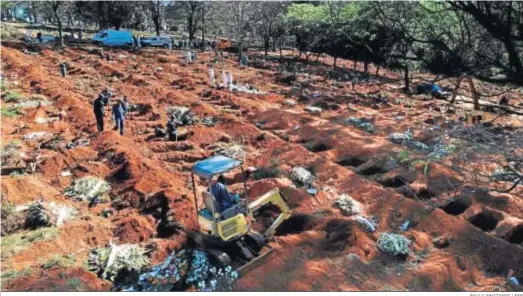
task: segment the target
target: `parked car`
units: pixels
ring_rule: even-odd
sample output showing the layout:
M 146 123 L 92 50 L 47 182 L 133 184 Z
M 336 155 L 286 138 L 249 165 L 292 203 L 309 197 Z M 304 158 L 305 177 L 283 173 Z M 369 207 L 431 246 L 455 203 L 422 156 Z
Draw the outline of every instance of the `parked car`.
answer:
M 151 37 L 143 38 L 141 41 L 142 46 L 147 47 L 163 47 L 168 48 L 171 41 L 171 37 L 161 36 L 157 36 L 155 37 Z
M 92 39 L 92 43 L 107 46 L 132 46 L 134 42 L 133 39 L 132 32 L 128 31 L 112 30 L 100 30 Z
M 52 43 L 56 41 L 57 37 L 53 35 L 42 35 L 41 38 L 42 39 L 41 42 L 37 39 L 39 38 L 33 38 L 29 35 L 26 35 L 24 38 L 25 41 L 29 43 L 41 43 L 43 44 L 48 43 Z

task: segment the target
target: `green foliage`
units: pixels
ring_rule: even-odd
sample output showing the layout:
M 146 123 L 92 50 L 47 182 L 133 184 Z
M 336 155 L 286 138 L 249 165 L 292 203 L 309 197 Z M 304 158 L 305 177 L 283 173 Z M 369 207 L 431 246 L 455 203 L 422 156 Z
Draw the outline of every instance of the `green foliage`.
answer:
M 2 107 L 0 112 L 2 117 L 16 117 L 24 114 L 19 108 L 12 106 L 8 107 Z
M 381 251 L 389 254 L 394 256 L 401 255 L 407 255 L 410 251 L 409 246 L 411 242 L 404 236 L 402 235 L 391 233 L 382 233 L 377 241 L 377 246 Z
M 312 4 L 306 3 L 302 4 L 298 4 L 294 3 L 289 8 L 288 6 L 287 15 L 290 19 L 295 20 L 312 23 L 318 23 L 316 22 L 326 21 L 329 15 L 328 7 L 325 5 L 320 5 L 316 6 Z
M 398 155 L 398 159 L 401 164 L 406 164 L 410 163 L 410 155 L 408 151 L 406 150 L 402 150 Z
M 13 203 L 10 201 L 6 201 L 1 203 L 1 218 L 4 219 L 15 211 L 15 207 Z
M 279 177 L 282 173 L 282 171 L 279 167 L 279 160 L 276 158 L 272 158 L 270 166 L 261 168 L 257 170 L 253 173 L 253 177 L 255 180 L 259 180 L 269 178 L 275 178 Z
M 141 247 L 134 245 L 113 245 L 110 247 L 93 249 L 89 255 L 89 270 L 101 275 L 105 279 L 113 281 L 121 271 L 134 272 L 139 272 L 150 263 L 150 259 L 146 255 L 149 251 Z M 111 262 L 109 259 L 112 257 Z
M 22 98 L 22 97 L 19 93 L 15 92 L 10 92 L 6 95 L 5 100 L 5 102 L 9 102 L 7 103 L 14 102 L 19 102 Z
M 54 227 L 50 228 L 41 228 L 36 230 L 23 233 L 18 233 L 6 236 L 3 236 L 1 244 L 2 258 L 5 259 L 31 247 L 34 243 L 44 241 L 48 241 L 54 239 L 58 236 L 58 232 L 57 228 Z
M 270 166 L 272 167 L 264 167 L 259 169 L 253 173 L 253 179 L 258 180 L 270 178 L 276 178 L 280 176 L 282 172 L 280 168 L 278 167 L 274 167 Z
M 31 271 L 29 267 L 25 267 L 24 269 L 20 270 L 12 270 L 8 268 L 7 269 L 3 268 L 2 270 L 1 279 L 2 287 L 9 283 L 11 281 L 16 279 L 20 277 L 26 277 L 30 275 Z
M 73 278 L 69 280 L 68 280 L 67 284 L 69 289 L 69 291 L 77 292 L 81 292 L 84 291 L 82 283 L 80 279 L 78 278 Z
M 21 171 L 13 171 L 8 175 L 11 177 L 20 177 L 25 176 L 25 172 Z
M 25 214 L 18 211 L 17 212 L 13 203 L 9 201 L 3 201 L 1 207 L 1 235 L 4 236 L 17 231 L 21 229 L 25 226 Z
M 74 257 L 74 255 L 70 254 L 63 256 L 58 255 L 54 255 L 53 257 L 46 261 L 42 263 L 41 267 L 44 269 L 61 268 L 72 266 L 76 261 Z
M 66 188 L 64 194 L 67 196 L 72 197 L 78 200 L 89 201 L 89 202 L 95 197 L 102 201 L 106 200 L 106 194 L 110 189 L 109 183 L 102 179 L 95 177 L 91 176 L 87 176 L 82 178 L 74 180 L 70 186 Z

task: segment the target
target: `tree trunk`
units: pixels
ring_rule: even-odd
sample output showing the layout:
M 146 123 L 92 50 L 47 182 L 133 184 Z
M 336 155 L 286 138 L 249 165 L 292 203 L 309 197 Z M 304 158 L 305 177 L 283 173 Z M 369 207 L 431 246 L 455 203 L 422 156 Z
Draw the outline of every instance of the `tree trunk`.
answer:
M 160 36 L 160 24 L 159 19 L 155 24 L 155 26 L 156 36 Z
M 408 66 L 405 66 L 404 73 L 405 90 L 409 90 L 409 71 Z
M 355 60 L 353 62 L 353 70 L 356 70 L 357 66 L 357 62 L 359 61 Z
M 189 41 L 192 41 L 194 38 L 193 21 L 193 15 L 191 14 L 189 14 L 188 19 L 188 29 L 189 37 Z
M 268 55 L 268 51 L 270 46 L 270 38 L 271 37 L 267 36 L 262 37 L 264 38 L 264 43 L 265 57 L 269 56 Z
M 375 75 L 378 76 L 379 75 L 380 65 L 376 65 L 377 68 L 376 71 Z
M 336 68 L 337 58 L 338 57 L 334 57 L 333 66 L 333 68 Z
M 33 1 L 31 1 L 32 12 L 33 20 L 34 23 L 37 23 L 37 19 L 36 8 L 35 4 L 37 4 Z
M 58 21 L 59 37 L 60 46 L 64 47 L 63 31 L 62 26 L 62 22 L 60 21 Z
M 478 110 L 480 109 L 479 100 L 479 96 L 477 92 L 473 81 L 473 77 L 469 75 L 468 80 L 469 86 L 472 93 L 474 105 L 474 110 Z
M 273 40 L 272 45 L 272 51 L 275 52 L 276 50 L 276 43 L 278 41 L 274 38 L 272 38 L 272 42 Z
M 281 60 L 283 59 L 282 48 L 283 42 L 283 38 L 280 38 L 279 43 L 280 61 Z
M 316 62 L 320 61 L 319 60 L 320 55 L 321 57 L 321 53 L 318 53 L 316 57 Z
M 202 52 L 205 52 L 205 24 L 204 11 L 204 7 L 202 4 L 201 9 L 202 27 Z
M 460 85 L 464 77 L 463 76 L 459 76 L 457 82 L 453 91 L 453 93 L 451 99 L 450 104 L 454 104 L 455 102 Z
M 364 60 L 364 72 L 367 73 L 368 73 L 368 61 L 366 60 Z
M 243 50 L 243 40 L 240 40 L 238 48 L 238 61 L 240 61 L 242 56 Z
M 59 6 L 58 5 L 54 4 L 52 4 L 57 6 L 54 6 L 53 9 L 54 15 L 55 17 L 58 25 L 59 35 L 59 45 L 63 47 L 64 45 L 63 36 L 62 23 L 58 13 Z

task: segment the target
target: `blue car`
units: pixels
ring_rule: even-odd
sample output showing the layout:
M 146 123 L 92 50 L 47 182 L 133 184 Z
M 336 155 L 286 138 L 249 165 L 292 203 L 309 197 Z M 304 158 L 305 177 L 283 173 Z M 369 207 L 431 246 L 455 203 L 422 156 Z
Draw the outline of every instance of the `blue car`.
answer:
M 132 32 L 128 31 L 110 30 L 100 30 L 92 39 L 92 43 L 107 46 L 133 46 L 133 39 Z

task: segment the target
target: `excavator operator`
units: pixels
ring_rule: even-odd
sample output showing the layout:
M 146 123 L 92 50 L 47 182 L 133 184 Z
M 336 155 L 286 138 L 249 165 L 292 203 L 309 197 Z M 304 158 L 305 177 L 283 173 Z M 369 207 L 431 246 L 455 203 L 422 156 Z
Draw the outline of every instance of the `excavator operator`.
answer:
M 223 175 L 219 175 L 216 182 L 211 186 L 210 192 L 214 197 L 220 206 L 220 211 L 223 212 L 228 209 L 232 207 L 240 202 L 240 196 L 237 194 L 231 194 L 227 188 L 225 184 L 225 179 Z

